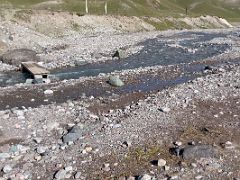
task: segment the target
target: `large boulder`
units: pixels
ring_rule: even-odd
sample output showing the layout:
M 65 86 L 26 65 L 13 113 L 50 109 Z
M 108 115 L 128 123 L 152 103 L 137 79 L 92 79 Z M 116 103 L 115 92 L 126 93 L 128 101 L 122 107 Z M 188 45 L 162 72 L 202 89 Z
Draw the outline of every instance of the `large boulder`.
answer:
M 119 76 L 110 76 L 108 83 L 113 86 L 120 87 L 124 85 L 124 83 L 120 78 Z
M 19 66 L 22 63 L 20 62 L 32 61 L 37 62 L 39 61 L 39 57 L 37 57 L 36 52 L 32 50 L 28 49 L 15 49 L 10 51 L 9 51 L 3 54 L 1 57 L 2 62 L 7 64 Z
M 194 160 L 204 158 L 214 158 L 218 156 L 218 152 L 213 146 L 209 145 L 198 145 L 194 146 L 189 146 L 183 149 L 183 158 L 186 160 Z
M 120 50 L 115 51 L 113 55 L 112 54 L 112 58 L 122 59 L 127 58 L 128 55 L 127 50 L 123 49 L 118 49 Z

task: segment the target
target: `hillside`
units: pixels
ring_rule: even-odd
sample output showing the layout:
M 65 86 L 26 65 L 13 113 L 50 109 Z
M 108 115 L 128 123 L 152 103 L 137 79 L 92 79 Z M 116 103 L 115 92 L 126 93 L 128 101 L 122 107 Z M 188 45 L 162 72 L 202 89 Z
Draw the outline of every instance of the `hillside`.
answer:
M 181 17 L 186 15 L 186 9 L 189 16 L 212 15 L 222 17 L 232 21 L 240 21 L 240 0 L 117 0 L 108 0 L 108 13 L 111 14 L 143 16 L 168 16 Z M 23 1 L 15 0 L 0 0 L 1 7 L 14 7 L 26 9 L 45 9 L 63 11 L 77 12 L 80 14 L 85 14 L 85 0 L 54 0 L 50 1 L 44 0 L 21 0 Z M 104 10 L 105 0 L 88 0 L 89 10 L 89 14 L 104 14 Z

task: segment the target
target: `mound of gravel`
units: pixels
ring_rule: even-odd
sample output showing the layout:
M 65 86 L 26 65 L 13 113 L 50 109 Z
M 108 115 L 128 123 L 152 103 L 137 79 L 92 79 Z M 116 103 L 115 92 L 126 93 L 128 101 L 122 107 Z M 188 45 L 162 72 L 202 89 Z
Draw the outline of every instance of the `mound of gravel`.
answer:
M 19 66 L 22 63 L 20 62 L 32 61 L 36 62 L 40 59 L 37 56 L 35 51 L 28 49 L 15 49 L 10 51 L 9 51 L 2 55 L 1 58 L 2 62 L 7 64 Z

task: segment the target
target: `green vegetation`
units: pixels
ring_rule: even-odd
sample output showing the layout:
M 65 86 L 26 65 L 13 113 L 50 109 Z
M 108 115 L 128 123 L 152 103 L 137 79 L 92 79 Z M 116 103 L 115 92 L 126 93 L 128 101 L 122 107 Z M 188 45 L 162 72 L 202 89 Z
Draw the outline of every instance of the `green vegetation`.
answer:
M 140 16 L 163 17 L 170 16 L 175 17 L 179 17 L 186 16 L 187 11 L 188 16 L 213 15 L 226 18 L 226 19 L 235 21 L 239 21 L 240 17 L 240 0 L 231 0 L 227 1 L 221 0 L 107 0 L 108 3 L 108 13 L 115 15 Z M 0 6 L 5 4 L 5 5 L 10 3 L 13 7 L 27 9 L 50 9 L 52 10 L 76 12 L 79 14 L 85 14 L 85 0 L 60 0 L 56 1 L 44 0 L 0 0 Z M 104 5 L 106 0 L 88 0 L 89 10 L 89 14 L 104 14 Z

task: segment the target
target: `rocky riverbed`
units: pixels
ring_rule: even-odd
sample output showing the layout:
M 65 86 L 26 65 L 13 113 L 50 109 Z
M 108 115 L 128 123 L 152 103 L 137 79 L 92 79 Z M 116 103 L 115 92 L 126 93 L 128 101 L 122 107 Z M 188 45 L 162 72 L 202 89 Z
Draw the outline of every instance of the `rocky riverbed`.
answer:
M 153 32 L 135 32 L 120 34 L 114 31 L 92 36 L 82 34 L 60 37 L 51 37 L 37 32 L 20 24 L 18 29 L 11 29 L 12 23 L 1 22 L 3 42 L 0 46 L 1 50 L 33 47 L 28 53 L 45 67 L 52 69 L 61 67 L 78 65 L 86 61 L 91 65 L 85 67 L 98 67 L 105 63 L 115 63 L 127 68 L 114 69 L 114 72 L 104 72 L 72 79 L 63 79 L 47 84 L 35 84 L 17 83 L 0 88 L 0 180 L 11 179 L 15 180 L 32 179 L 40 179 L 44 180 L 53 179 L 117 179 L 121 180 L 186 179 L 240 179 L 240 130 L 240 38 L 239 29 L 230 29 Z M 14 69 L 18 69 L 17 64 L 8 65 L 16 61 L 8 61 L 9 64 L 2 62 L 0 71 L 3 75 L 6 71 L 12 75 Z M 121 59 L 112 59 L 112 53 L 122 48 L 127 56 Z M 11 59 L 4 51 L 3 61 Z M 135 65 L 139 62 L 143 63 L 142 67 Z M 30 36 L 25 37 L 28 31 Z M 158 58 L 162 63 L 158 64 Z
M 83 94 L 80 99 L 66 101 L 65 103 L 45 105 L 34 108 L 28 107 L 6 109 L 1 111 L 1 142 L 0 155 L 2 174 L 2 179 L 96 179 L 132 179 L 137 178 L 142 179 L 146 178 L 171 179 L 217 179 L 236 178 L 240 177 L 239 166 L 239 113 L 240 107 L 239 103 L 240 70 L 239 65 L 225 65 L 218 67 L 218 71 L 211 72 L 206 76 L 198 78 L 172 88 L 168 88 L 160 91 L 146 93 L 136 92 L 119 95 L 115 94 L 101 97 L 87 97 Z M 55 89 L 50 93 L 45 93 L 45 99 L 55 93 Z M 131 83 L 126 80 L 124 84 Z

